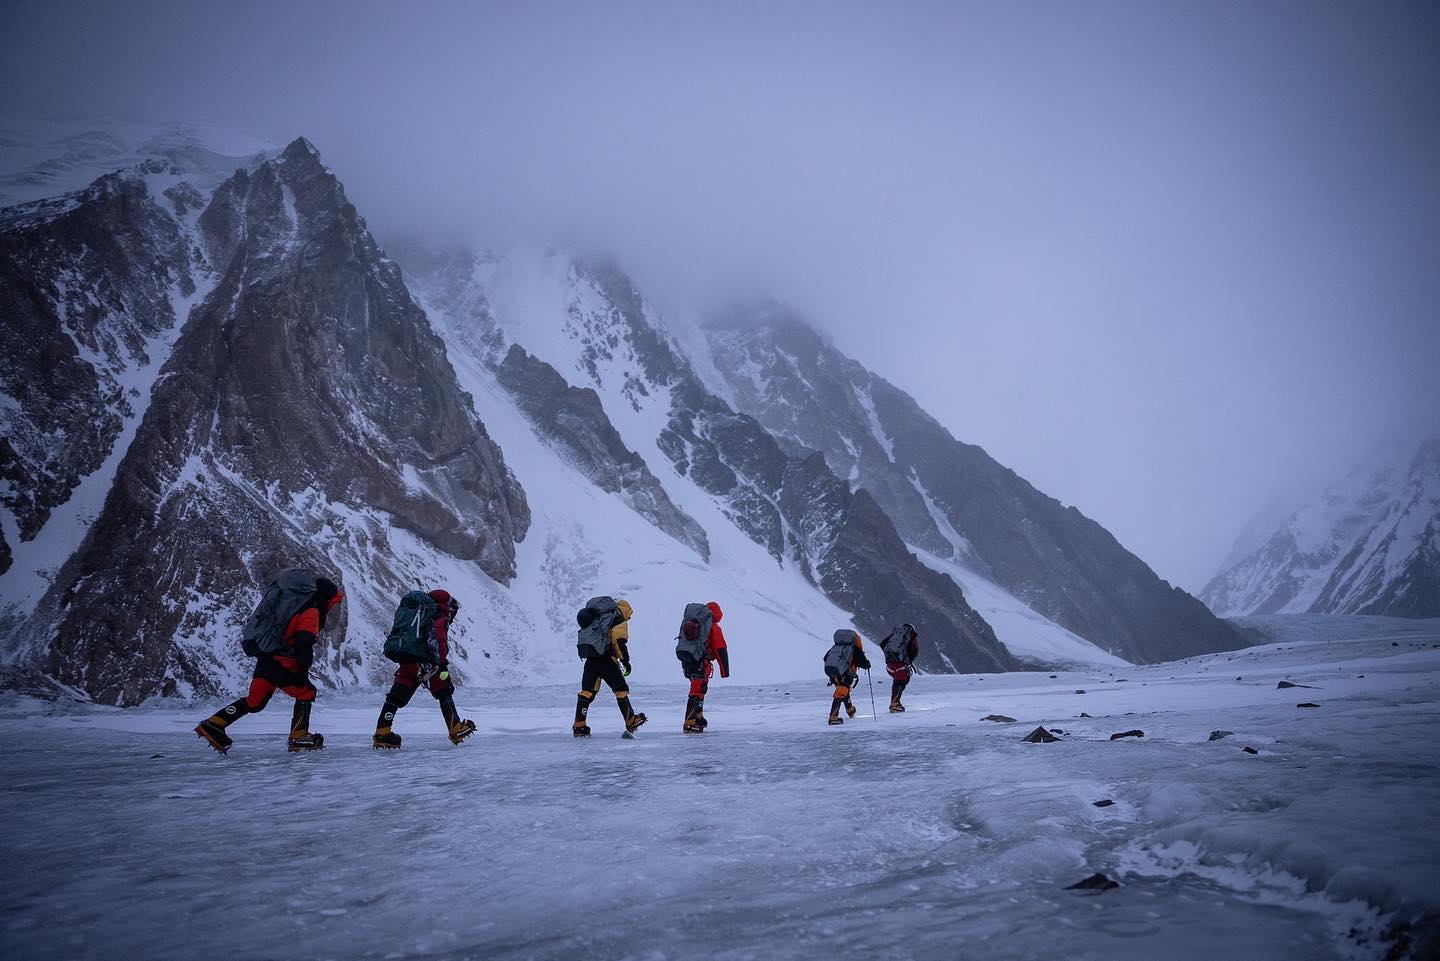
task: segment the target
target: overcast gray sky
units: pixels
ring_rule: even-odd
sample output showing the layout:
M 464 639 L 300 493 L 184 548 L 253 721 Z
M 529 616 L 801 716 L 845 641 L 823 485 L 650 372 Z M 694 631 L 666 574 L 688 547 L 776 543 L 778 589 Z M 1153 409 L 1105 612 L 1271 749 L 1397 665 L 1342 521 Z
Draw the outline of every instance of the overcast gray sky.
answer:
M 961 439 L 980 444 L 1042 489 L 1098 519 L 1165 577 L 1198 591 L 1253 513 L 1344 470 L 1383 433 L 1440 435 L 1440 5 L 1432 3 L 939 3 L 85 4 L 0 5 L 0 111 L 45 116 L 112 113 L 142 119 L 209 120 L 279 140 L 303 133 L 315 142 L 381 237 L 416 230 L 459 237 L 579 239 L 611 248 L 664 309 L 703 308 L 713 299 L 764 290 L 807 312 L 846 351 L 910 391 Z

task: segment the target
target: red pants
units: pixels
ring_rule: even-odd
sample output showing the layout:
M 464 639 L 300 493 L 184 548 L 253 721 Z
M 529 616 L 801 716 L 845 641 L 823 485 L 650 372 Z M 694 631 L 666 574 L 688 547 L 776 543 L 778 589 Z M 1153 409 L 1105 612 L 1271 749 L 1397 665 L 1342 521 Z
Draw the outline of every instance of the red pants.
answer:
M 248 694 L 244 701 L 251 712 L 263 710 L 277 689 L 300 701 L 314 701 L 317 691 L 308 678 L 308 666 L 302 667 L 296 658 L 283 655 L 270 655 L 258 657 Z
M 894 680 L 904 683 L 909 681 L 911 677 L 910 665 L 899 661 L 887 661 L 886 666 L 887 671 Z
M 453 690 L 449 680 L 442 681 L 439 676 L 440 672 L 434 665 L 423 664 L 419 662 L 411 662 L 400 665 L 395 672 L 394 679 L 395 684 L 411 689 L 412 693 L 420 686 L 422 669 L 427 668 L 432 668 L 428 681 L 427 686 L 432 695 L 438 698 Z
M 691 680 L 690 696 L 703 698 L 708 690 L 708 681 L 713 676 L 714 668 L 714 662 L 707 659 L 703 663 L 703 670 L 697 666 L 686 669 L 686 677 Z

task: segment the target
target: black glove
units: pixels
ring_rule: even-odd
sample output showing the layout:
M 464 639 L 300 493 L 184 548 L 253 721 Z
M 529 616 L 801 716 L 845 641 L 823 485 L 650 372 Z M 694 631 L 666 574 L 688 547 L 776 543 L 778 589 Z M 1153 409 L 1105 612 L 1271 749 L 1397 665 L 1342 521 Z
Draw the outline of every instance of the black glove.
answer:
M 619 662 L 621 673 L 624 678 L 630 676 L 632 670 L 631 663 L 628 656 L 620 658 Z
M 856 652 L 854 659 L 856 666 L 867 671 L 871 668 L 871 664 L 864 654 L 860 652 Z

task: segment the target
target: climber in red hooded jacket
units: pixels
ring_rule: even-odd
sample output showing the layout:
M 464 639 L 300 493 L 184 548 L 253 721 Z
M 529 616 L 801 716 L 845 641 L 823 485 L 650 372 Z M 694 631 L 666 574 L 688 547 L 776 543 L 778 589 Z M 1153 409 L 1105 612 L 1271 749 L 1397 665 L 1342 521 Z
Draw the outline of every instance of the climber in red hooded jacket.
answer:
M 683 729 L 685 733 L 703 733 L 708 724 L 703 712 L 704 700 L 716 663 L 719 663 L 721 678 L 729 678 L 730 668 L 726 641 L 720 625 L 723 613 L 717 602 L 711 601 L 704 605 L 709 609 L 712 619 L 707 640 L 705 656 L 702 661 L 687 660 L 681 661 L 685 676 L 691 682 Z
M 433 659 L 403 661 L 396 670 L 393 683 L 380 713 L 372 743 L 376 749 L 399 749 L 403 739 L 391 729 L 396 713 L 408 703 L 423 682 L 439 703 L 451 742 L 458 745 L 476 729 L 473 721 L 461 718 L 453 698 L 455 688 L 450 676 L 448 662 L 448 630 L 459 611 L 459 602 L 443 589 L 429 591 L 429 596 L 435 601 L 437 612 L 431 627 L 428 642 Z

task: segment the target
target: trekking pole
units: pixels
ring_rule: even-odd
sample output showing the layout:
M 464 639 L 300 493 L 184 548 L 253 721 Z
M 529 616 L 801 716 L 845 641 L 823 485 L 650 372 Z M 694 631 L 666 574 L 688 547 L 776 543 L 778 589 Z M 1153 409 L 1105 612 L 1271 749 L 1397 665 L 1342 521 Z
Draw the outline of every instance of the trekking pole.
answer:
M 870 670 L 866 668 L 867 682 L 870 692 L 870 698 L 872 702 L 872 718 L 878 726 L 878 714 L 876 711 L 873 689 L 873 682 L 871 678 Z

